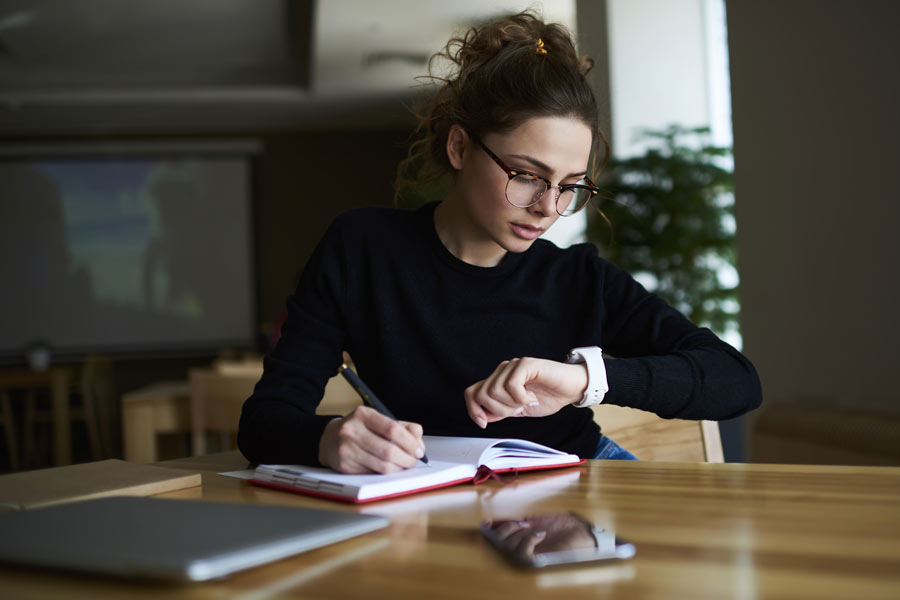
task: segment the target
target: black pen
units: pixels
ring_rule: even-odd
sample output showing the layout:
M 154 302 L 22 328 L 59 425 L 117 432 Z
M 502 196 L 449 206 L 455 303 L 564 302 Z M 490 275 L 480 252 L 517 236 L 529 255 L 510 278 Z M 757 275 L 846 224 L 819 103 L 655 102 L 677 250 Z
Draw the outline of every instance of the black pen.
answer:
M 342 363 L 339 371 L 360 396 L 365 404 L 373 408 L 377 411 L 393 420 L 397 420 L 390 410 L 380 401 L 374 393 L 346 363 Z M 427 465 L 429 461 L 427 457 L 424 453 L 420 460 Z

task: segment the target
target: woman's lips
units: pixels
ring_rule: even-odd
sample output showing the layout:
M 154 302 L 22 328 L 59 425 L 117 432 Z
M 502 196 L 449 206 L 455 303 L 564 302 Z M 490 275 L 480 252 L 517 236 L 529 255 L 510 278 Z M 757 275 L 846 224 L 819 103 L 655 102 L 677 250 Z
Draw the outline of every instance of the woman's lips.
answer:
M 511 223 L 511 228 L 514 234 L 523 239 L 530 240 L 537 239 L 543 232 L 543 228 L 524 224 L 515 223 Z

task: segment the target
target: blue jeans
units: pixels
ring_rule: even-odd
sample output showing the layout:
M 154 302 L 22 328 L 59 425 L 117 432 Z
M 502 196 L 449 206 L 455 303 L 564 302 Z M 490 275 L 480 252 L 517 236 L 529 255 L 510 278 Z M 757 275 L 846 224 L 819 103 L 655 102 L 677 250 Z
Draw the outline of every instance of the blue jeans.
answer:
M 593 459 L 621 460 L 639 460 L 634 455 L 627 450 L 619 446 L 616 442 L 605 436 L 601 436 L 599 441 Z

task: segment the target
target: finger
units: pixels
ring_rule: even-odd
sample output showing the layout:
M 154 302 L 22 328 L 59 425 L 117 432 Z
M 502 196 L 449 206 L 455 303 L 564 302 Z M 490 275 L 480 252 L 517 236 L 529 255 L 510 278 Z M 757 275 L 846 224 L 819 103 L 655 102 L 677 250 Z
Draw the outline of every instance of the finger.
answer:
M 532 531 L 531 534 L 523 539 L 519 547 L 519 551 L 528 556 L 533 556 L 538 545 L 546 539 L 546 532 L 542 530 L 537 531 Z
M 497 414 L 507 414 L 506 408 L 508 407 L 514 410 L 517 406 L 517 404 L 507 391 L 507 383 L 510 373 L 515 371 L 519 360 L 502 362 L 489 377 L 481 389 L 481 393 L 487 398 L 498 404 L 499 410 L 488 409 Z
M 511 520 L 502 523 L 494 529 L 496 536 L 500 539 L 506 540 L 511 535 L 522 530 L 531 527 L 527 521 L 519 521 Z
M 340 463 L 340 472 L 348 474 L 358 474 L 381 473 L 381 471 L 373 470 L 361 462 L 352 458 L 348 458 Z
M 535 406 L 539 404 L 537 395 L 528 388 L 528 384 L 535 376 L 533 370 L 534 362 L 526 358 L 522 358 L 515 366 L 508 375 L 505 381 L 505 390 L 514 403 L 518 407 L 524 407 Z
M 496 414 L 481 404 L 477 397 L 480 393 L 480 388 L 484 386 L 484 381 L 475 384 L 466 390 L 465 395 L 466 404 L 470 417 L 477 425 L 483 429 L 487 424 L 501 420 L 505 418 L 506 414 Z M 487 398 L 484 402 L 489 405 L 499 407 L 503 405 L 496 405 Z M 509 412 L 505 408 L 497 408 L 504 413 Z
M 408 432 L 416 438 L 421 438 L 423 434 L 423 428 L 421 424 L 412 422 L 404 421 L 397 421 L 406 428 Z
M 480 428 L 484 429 L 488 423 L 488 416 L 475 399 L 475 396 L 483 383 L 483 381 L 479 381 L 466 388 L 464 395 L 466 406 L 470 417 Z
M 495 422 L 512 415 L 517 408 L 503 402 L 513 402 L 503 388 L 507 369 L 511 368 L 511 361 L 503 361 L 488 378 L 470 387 L 471 393 L 469 397 L 481 410 L 484 415 L 486 422 Z
M 531 541 L 535 536 L 534 530 L 530 528 L 524 528 L 509 535 L 505 541 L 510 549 L 518 553 L 527 553 L 535 546 Z
M 336 451 L 337 454 L 336 463 L 332 465 L 335 470 L 342 473 L 352 474 L 371 473 L 383 473 L 389 470 L 388 466 L 379 464 L 378 460 L 371 460 L 375 457 L 368 457 L 366 450 L 357 444 L 355 439 L 348 432 L 342 432 L 341 436 L 341 440 Z
M 526 357 L 507 361 L 502 364 L 502 368 L 498 368 L 481 388 L 481 394 L 476 396 L 476 400 L 488 412 L 498 415 L 498 419 L 510 416 L 526 416 L 528 409 L 539 405 L 537 394 L 528 388 L 528 383 L 533 379 L 536 366 L 539 362 Z
M 473 395 L 473 399 L 488 416 L 488 421 L 491 422 L 515 415 L 521 414 L 522 410 L 518 409 L 522 407 L 512 406 L 494 397 L 491 392 L 487 390 L 487 384 L 485 384 Z M 502 396 L 506 399 L 508 403 L 512 401 L 505 392 L 502 392 Z
M 416 454 L 419 442 L 408 432 L 404 426 L 368 407 L 357 407 L 341 426 L 339 433 L 341 440 L 339 447 L 339 458 L 342 463 L 356 462 L 376 472 L 390 472 L 414 466 L 417 461 Z M 414 440 L 409 451 L 394 442 L 395 439 L 404 440 L 404 436 Z
M 348 445 L 347 454 L 347 462 L 355 462 L 363 466 L 370 471 L 380 473 L 392 473 L 412 467 L 416 464 L 416 459 L 381 437 L 371 432 L 364 432 L 359 437 L 358 443 Z
M 355 458 L 356 462 L 365 469 L 363 472 L 370 472 L 383 474 L 396 473 L 410 467 L 397 464 L 397 463 L 390 460 L 386 460 L 377 453 L 378 449 L 374 452 L 370 452 L 367 448 L 360 448 L 358 453 Z
M 362 433 L 362 437 L 365 441 L 364 448 L 383 460 L 395 463 L 403 468 L 407 468 L 414 465 L 424 452 L 420 436 L 413 435 L 405 425 L 375 411 L 369 411 L 364 415 L 363 422 L 367 431 Z
M 412 436 L 416 439 L 417 443 L 416 451 L 413 453 L 420 458 L 425 455 L 425 448 L 423 438 L 424 431 L 422 426 L 417 423 L 402 421 L 399 422 L 403 425 Z M 421 451 L 421 456 L 419 456 L 419 451 Z

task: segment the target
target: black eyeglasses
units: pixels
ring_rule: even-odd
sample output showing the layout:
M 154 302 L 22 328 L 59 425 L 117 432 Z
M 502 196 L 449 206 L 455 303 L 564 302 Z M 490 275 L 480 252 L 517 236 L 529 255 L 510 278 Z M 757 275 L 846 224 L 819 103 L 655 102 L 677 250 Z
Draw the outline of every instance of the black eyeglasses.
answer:
M 555 187 L 557 191 L 555 206 L 556 212 L 561 216 L 570 216 L 580 211 L 588 203 L 591 198 L 599 193 L 599 188 L 586 176 L 574 184 L 561 184 L 557 186 L 553 186 L 547 178 L 532 172 L 510 168 L 478 138 L 472 137 L 486 153 L 502 168 L 509 178 L 507 184 L 505 192 L 507 201 L 512 205 L 519 208 L 526 208 L 532 206 L 540 201 L 546 191 Z

